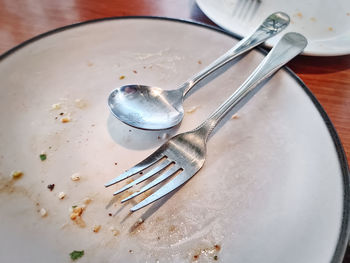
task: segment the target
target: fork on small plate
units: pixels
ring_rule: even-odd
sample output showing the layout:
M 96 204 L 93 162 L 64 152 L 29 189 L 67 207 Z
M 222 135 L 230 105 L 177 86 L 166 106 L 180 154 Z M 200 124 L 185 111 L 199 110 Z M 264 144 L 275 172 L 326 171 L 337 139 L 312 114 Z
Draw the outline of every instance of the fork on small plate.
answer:
M 200 170 L 204 164 L 206 156 L 206 144 L 210 135 L 219 122 L 224 118 L 227 113 L 244 105 L 259 89 L 260 84 L 288 62 L 303 51 L 307 44 L 306 38 L 300 34 L 292 32 L 284 35 L 242 85 L 198 127 L 191 131 L 179 134 L 173 137 L 166 142 L 151 155 L 122 174 L 105 184 L 106 188 L 143 171 L 148 168 L 152 168 L 149 171 L 123 187 L 114 193 L 114 196 L 129 189 L 157 174 L 160 174 L 155 179 L 121 201 L 125 202 L 145 192 L 163 182 L 170 177 L 174 177 L 152 194 L 131 208 L 131 211 L 135 211 L 148 205 L 170 193 L 185 183 Z

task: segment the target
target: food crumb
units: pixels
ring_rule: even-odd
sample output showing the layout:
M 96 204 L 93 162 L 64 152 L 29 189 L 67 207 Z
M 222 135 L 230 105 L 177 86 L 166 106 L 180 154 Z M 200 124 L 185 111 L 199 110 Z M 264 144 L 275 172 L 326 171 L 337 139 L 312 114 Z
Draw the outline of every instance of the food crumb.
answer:
M 121 80 L 125 79 L 125 76 L 123 75 L 118 78 Z
M 101 227 L 101 225 L 95 225 L 92 230 L 93 230 L 94 233 L 98 233 L 100 231 Z
M 67 123 L 71 121 L 71 118 L 67 116 L 67 117 L 62 118 L 61 121 L 63 123 Z
M 200 107 L 198 106 L 194 106 L 192 107 L 187 110 L 186 109 L 186 113 L 193 113 Z
M 71 220 L 75 221 L 73 220 L 75 220 L 82 215 L 83 211 L 83 208 L 78 206 L 75 206 L 74 208 L 73 206 L 73 210 L 70 216 Z
M 214 246 L 214 247 L 216 251 L 220 251 L 221 250 L 221 246 L 217 244 L 215 245 Z
M 311 17 L 310 19 L 312 22 L 316 22 L 316 18 L 315 17 Z
M 130 232 L 131 234 L 135 234 L 135 233 L 139 232 L 144 229 L 144 224 L 143 226 L 144 220 L 141 218 L 139 218 L 137 222 L 136 221 L 132 227 L 131 226 Z
M 333 27 L 328 27 L 328 31 L 333 31 L 334 30 Z
M 87 64 L 88 67 L 92 67 L 94 64 L 93 63 L 89 61 Z
M 133 249 L 132 251 L 130 248 L 129 253 L 133 253 Z
M 114 227 L 110 227 L 110 230 L 113 234 L 115 236 L 119 235 L 121 233 Z
M 137 74 L 137 71 L 135 70 L 133 70 L 133 73 Z
M 80 179 L 80 174 L 79 173 L 75 173 L 71 175 L 71 180 L 74 181 L 79 181 Z
M 200 60 L 198 60 L 198 64 L 202 64 L 202 61 Z
M 59 192 L 58 194 L 58 198 L 62 200 L 63 199 L 65 198 L 66 194 L 63 192 Z
M 115 162 L 114 165 L 117 165 L 117 162 Z
M 301 19 L 302 17 L 303 19 L 303 14 L 300 12 L 299 11 L 296 15 L 297 17 Z
M 108 213 L 109 216 L 112 216 L 112 213 Z
M 57 110 L 61 108 L 61 104 L 60 103 L 56 103 L 52 105 L 52 109 Z
M 17 179 L 21 177 L 23 174 L 23 172 L 21 171 L 14 171 L 11 173 L 11 177 L 14 179 Z
M 53 191 L 53 190 L 55 186 L 55 184 L 50 184 L 46 187 L 51 191 Z
M 47 216 L 47 212 L 46 209 L 42 208 L 41 207 L 40 212 L 41 217 L 46 217 Z
M 349 12 L 345 14 L 348 16 L 350 16 L 350 12 Z
M 87 205 L 91 203 L 92 201 L 93 200 L 89 197 L 86 197 L 83 201 L 84 204 Z
M 174 232 L 176 229 L 177 228 L 173 225 L 172 224 L 169 228 L 169 232 Z
M 238 119 L 239 117 L 239 115 L 238 114 L 234 114 L 231 118 L 232 119 Z

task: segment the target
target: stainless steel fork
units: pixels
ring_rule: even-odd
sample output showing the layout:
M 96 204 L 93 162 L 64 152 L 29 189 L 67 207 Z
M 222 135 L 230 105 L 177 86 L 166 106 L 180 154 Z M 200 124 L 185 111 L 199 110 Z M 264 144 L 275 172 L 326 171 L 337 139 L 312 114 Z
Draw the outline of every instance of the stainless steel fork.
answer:
M 191 131 L 174 136 L 148 157 L 124 173 L 104 185 L 107 187 L 119 182 L 131 176 L 139 173 L 145 169 L 155 165 L 153 169 L 138 178 L 120 189 L 114 195 L 118 194 L 134 186 L 159 173 L 162 172 L 158 177 L 151 182 L 121 201 L 124 202 L 133 198 L 143 193 L 172 176 L 175 177 L 148 197 L 131 208 L 131 211 L 135 211 L 161 198 L 174 190 L 186 182 L 201 169 L 205 161 L 206 153 L 206 144 L 210 134 L 217 125 L 228 112 L 236 106 L 241 106 L 247 102 L 255 93 L 259 84 L 274 73 L 289 61 L 303 51 L 307 44 L 306 38 L 297 33 L 286 33 L 243 84 L 205 121 L 198 127 Z

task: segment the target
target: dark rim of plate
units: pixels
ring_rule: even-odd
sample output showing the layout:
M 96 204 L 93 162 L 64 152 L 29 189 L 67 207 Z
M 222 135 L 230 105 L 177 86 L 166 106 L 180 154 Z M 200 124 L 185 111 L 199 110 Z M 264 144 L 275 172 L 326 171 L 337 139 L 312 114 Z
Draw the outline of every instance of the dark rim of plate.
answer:
M 344 256 L 348 244 L 349 232 L 350 231 L 349 224 L 350 216 L 348 204 L 350 203 L 350 178 L 348 164 L 344 150 L 335 128 L 327 114 L 319 102 L 310 90 L 296 74 L 292 70 L 285 66 L 284 69 L 290 76 L 296 80 L 296 81 L 309 97 L 322 117 L 329 131 L 336 149 L 343 177 L 344 194 L 343 199 L 343 215 L 340 232 L 335 250 L 332 259 L 330 263 L 341 262 Z M 128 19 L 154 19 L 171 21 L 175 22 L 179 22 L 202 27 L 227 35 L 236 39 L 241 39 L 242 37 L 236 34 L 229 32 L 217 27 L 198 22 L 166 17 L 148 16 L 125 16 L 123 17 L 110 17 L 91 20 L 68 25 L 40 34 L 20 44 L 0 55 L 0 62 L 13 53 L 31 43 L 53 34 L 87 24 L 111 20 Z M 268 54 L 268 51 L 258 46 L 257 50 L 264 54 Z

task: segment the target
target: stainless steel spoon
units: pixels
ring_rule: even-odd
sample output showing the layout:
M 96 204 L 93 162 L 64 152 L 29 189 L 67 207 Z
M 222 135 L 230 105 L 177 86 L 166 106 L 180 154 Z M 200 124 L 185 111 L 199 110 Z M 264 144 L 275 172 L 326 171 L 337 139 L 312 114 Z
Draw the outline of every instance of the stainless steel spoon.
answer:
M 113 115 L 123 122 L 133 127 L 150 130 L 158 130 L 170 128 L 180 123 L 183 118 L 184 112 L 182 104 L 186 95 L 198 82 L 238 56 L 258 45 L 277 34 L 287 27 L 290 21 L 289 16 L 282 12 L 276 12 L 266 18 L 263 22 L 253 34 L 244 38 L 232 48 L 219 58 L 212 63 L 207 67 L 187 81 L 179 88 L 174 90 L 162 90 L 161 88 L 141 85 L 128 85 L 120 87 L 112 91 L 108 99 L 108 104 Z

